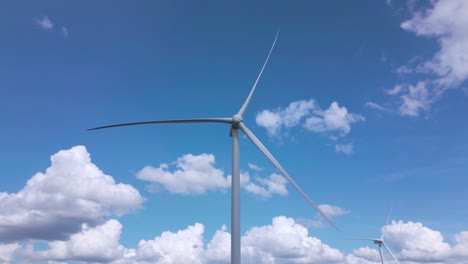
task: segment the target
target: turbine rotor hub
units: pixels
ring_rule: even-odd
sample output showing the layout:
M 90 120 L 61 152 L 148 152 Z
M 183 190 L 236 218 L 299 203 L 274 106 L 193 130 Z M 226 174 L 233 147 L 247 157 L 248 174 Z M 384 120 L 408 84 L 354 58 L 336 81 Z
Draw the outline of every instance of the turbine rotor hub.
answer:
M 232 121 L 232 125 L 234 128 L 238 128 L 239 124 L 240 123 L 244 120 L 243 119 L 241 115 L 239 114 L 235 114 L 234 116 L 233 114 Z

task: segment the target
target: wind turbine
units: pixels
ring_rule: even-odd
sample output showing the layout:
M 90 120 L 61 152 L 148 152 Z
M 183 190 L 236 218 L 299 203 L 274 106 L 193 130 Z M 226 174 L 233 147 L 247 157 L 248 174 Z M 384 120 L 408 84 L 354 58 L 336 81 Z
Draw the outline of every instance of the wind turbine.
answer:
M 383 256 L 383 252 L 382 247 L 386 247 L 385 248 L 390 254 L 397 263 L 400 264 L 400 263 L 389 248 L 384 241 L 384 233 L 382 233 L 380 238 L 358 238 L 358 240 L 364 240 L 373 241 L 373 243 L 378 245 L 379 249 L 380 256 L 381 262 L 383 264 L 385 264 Z M 386 225 L 388 225 L 388 222 L 391 214 L 391 210 L 389 216 L 388 214 Z
M 289 175 L 276 159 L 260 141 L 247 127 L 243 122 L 243 115 L 247 108 L 250 102 L 259 80 L 266 66 L 277 41 L 279 30 L 278 30 L 267 57 L 255 82 L 248 96 L 238 112 L 231 117 L 217 118 L 204 118 L 182 119 L 163 120 L 125 123 L 102 126 L 89 129 L 87 130 L 94 130 L 117 127 L 139 125 L 173 123 L 225 123 L 230 125 L 230 135 L 232 138 L 232 178 L 231 186 L 232 190 L 231 197 L 231 264 L 237 264 L 241 262 L 241 247 L 240 216 L 240 176 L 239 153 L 239 130 L 241 130 L 266 157 L 307 201 L 330 225 L 337 229 L 331 218 L 326 215 L 304 192 Z

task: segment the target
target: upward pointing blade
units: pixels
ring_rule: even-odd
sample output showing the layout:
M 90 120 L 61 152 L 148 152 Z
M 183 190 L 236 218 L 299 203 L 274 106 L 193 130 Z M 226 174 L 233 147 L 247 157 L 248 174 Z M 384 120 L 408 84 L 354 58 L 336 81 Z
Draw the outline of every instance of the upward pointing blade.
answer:
M 386 225 L 387 226 L 392 212 L 392 208 L 391 208 L 387 218 Z M 384 234 L 383 231 L 380 239 L 383 240 L 384 238 Z
M 109 125 L 97 127 L 89 129 L 87 130 L 96 130 L 108 128 L 127 126 L 142 125 L 152 124 L 173 123 L 198 123 L 209 122 L 226 123 L 231 124 L 232 122 L 232 118 L 196 118 L 192 119 L 183 119 L 165 120 L 149 121 L 139 122 L 125 123 Z
M 382 243 L 386 249 L 398 264 L 400 264 L 400 263 L 397 258 L 396 258 L 392 252 L 388 247 L 385 242 L 382 241 Z
M 264 69 L 266 66 L 272 52 L 275 46 L 277 38 L 279 34 L 279 28 L 278 30 L 273 43 L 268 55 L 260 72 L 249 94 L 246 100 L 242 106 L 238 113 L 239 115 L 243 115 L 243 114 L 248 106 L 249 103 L 254 92 L 258 82 L 262 74 Z
M 338 229 L 337 227 L 329 217 L 310 199 L 295 182 L 267 149 L 249 129 L 242 123 L 239 123 L 239 127 L 246 135 L 257 147 L 273 164 L 282 174 L 294 187 L 319 213 L 326 221 L 336 229 Z

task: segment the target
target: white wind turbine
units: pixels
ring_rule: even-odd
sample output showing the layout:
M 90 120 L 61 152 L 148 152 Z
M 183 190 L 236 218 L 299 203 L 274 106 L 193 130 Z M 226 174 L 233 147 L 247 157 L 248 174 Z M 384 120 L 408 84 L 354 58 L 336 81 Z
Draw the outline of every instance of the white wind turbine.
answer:
M 383 231 L 380 238 L 358 238 L 358 240 L 362 240 L 373 241 L 373 243 L 378 245 L 379 249 L 380 256 L 381 262 L 383 264 L 385 264 L 382 247 L 386 247 L 385 248 L 397 263 L 400 264 L 400 263 L 398 260 L 389 248 L 384 241 L 384 234 Z M 386 226 L 388 225 L 388 222 L 391 214 L 391 210 L 389 215 L 387 219 Z
M 232 138 L 232 173 L 231 186 L 232 190 L 231 199 L 231 263 L 236 264 L 241 263 L 241 251 L 240 212 L 240 176 L 239 153 L 239 137 L 238 132 L 240 128 L 244 133 L 253 143 L 293 186 L 322 217 L 335 228 L 337 228 L 333 222 L 302 190 L 288 174 L 286 171 L 268 150 L 260 141 L 246 126 L 243 122 L 243 115 L 247 108 L 260 78 L 266 66 L 277 40 L 279 32 L 278 31 L 273 42 L 272 46 L 257 78 L 248 96 L 239 111 L 231 117 L 219 118 L 204 118 L 182 119 L 164 120 L 137 122 L 109 125 L 92 128 L 87 130 L 95 130 L 115 127 L 139 125 L 153 124 L 170 123 L 225 123 L 231 125 L 230 135 Z

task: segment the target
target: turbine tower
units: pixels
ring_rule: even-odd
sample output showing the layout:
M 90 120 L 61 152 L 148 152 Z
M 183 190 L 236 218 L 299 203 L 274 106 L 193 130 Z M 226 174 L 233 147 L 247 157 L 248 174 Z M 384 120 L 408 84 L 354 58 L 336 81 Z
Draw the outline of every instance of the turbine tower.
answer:
M 389 248 L 384 241 L 384 234 L 382 233 L 380 238 L 358 238 L 358 240 L 364 240 L 373 241 L 373 243 L 378 245 L 381 262 L 383 264 L 385 264 L 382 247 L 384 247 L 390 254 L 397 263 L 400 264 L 400 263 Z M 391 212 L 390 210 L 390 214 L 388 216 L 386 224 L 387 226 L 390 216 Z
M 332 220 L 307 196 L 275 158 L 253 133 L 247 127 L 243 121 L 243 115 L 247 108 L 250 102 L 259 80 L 266 66 L 277 41 L 279 30 L 278 30 L 268 55 L 253 86 L 248 96 L 239 111 L 231 117 L 217 118 L 204 118 L 182 119 L 164 120 L 137 122 L 108 125 L 92 128 L 87 130 L 94 130 L 117 127 L 138 125 L 172 123 L 225 123 L 230 125 L 230 135 L 232 138 L 232 154 L 231 211 L 231 264 L 237 264 L 241 263 L 241 246 L 240 215 L 240 176 L 239 153 L 239 131 L 240 129 L 266 157 L 307 201 L 330 225 L 337 229 Z

